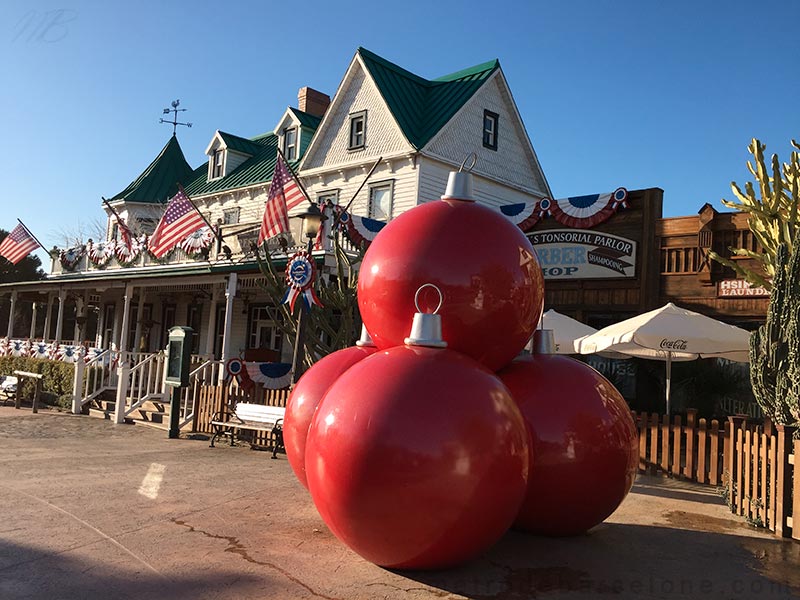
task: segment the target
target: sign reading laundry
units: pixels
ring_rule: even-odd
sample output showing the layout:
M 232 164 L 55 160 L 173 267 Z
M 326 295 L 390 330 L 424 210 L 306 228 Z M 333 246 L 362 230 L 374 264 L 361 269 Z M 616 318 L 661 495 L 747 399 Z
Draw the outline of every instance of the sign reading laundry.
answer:
M 635 277 L 636 242 L 628 239 L 606 233 L 583 230 L 568 229 L 531 232 L 528 236 L 535 250 L 546 279 L 580 279 L 626 277 Z

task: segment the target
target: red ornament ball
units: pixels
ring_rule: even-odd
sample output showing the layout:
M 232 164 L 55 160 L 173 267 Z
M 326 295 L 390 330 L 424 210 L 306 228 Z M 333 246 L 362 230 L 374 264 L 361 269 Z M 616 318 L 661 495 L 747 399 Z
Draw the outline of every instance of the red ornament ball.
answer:
M 348 369 L 330 388 L 317 409 L 307 439 L 306 470 L 310 492 L 322 519 L 339 539 L 364 558 L 383 567 L 403 569 L 434 569 L 455 565 L 481 553 L 501 537 L 515 519 L 525 493 L 529 463 L 528 433 L 521 415 L 507 389 L 495 375 L 467 356 L 444 349 L 402 346 L 379 352 Z
M 568 536 L 583 533 L 603 521 L 617 509 L 632 487 L 636 473 L 638 457 L 638 440 L 636 428 L 627 403 L 614 386 L 598 372 L 584 363 L 565 356 L 539 354 L 515 360 L 498 375 L 510 390 L 531 430 L 532 438 L 531 450 L 536 459 L 530 473 L 527 495 L 514 526 L 533 533 L 551 536 Z
M 408 334 L 415 310 L 414 297 L 420 286 L 430 282 L 441 289 L 443 297 L 441 309 L 443 337 L 449 348 L 468 355 L 495 371 L 509 363 L 524 347 L 536 326 L 542 313 L 544 289 L 543 275 L 530 242 L 519 228 L 498 212 L 470 201 L 448 199 L 426 203 L 404 213 L 393 220 L 378 234 L 366 253 L 359 273 L 358 300 L 361 316 L 376 346 L 383 349 L 401 345 Z M 432 312 L 440 300 L 434 289 L 424 289 L 420 295 L 420 307 L 423 312 Z
M 325 393 L 341 374 L 359 361 L 376 352 L 378 348 L 367 346 L 353 346 L 331 353 L 314 364 L 309 370 L 304 373 L 292 391 L 287 403 L 283 426 L 284 443 L 288 460 L 296 476 L 303 486 L 308 488 L 305 470 L 305 458 L 306 440 L 314 412 Z

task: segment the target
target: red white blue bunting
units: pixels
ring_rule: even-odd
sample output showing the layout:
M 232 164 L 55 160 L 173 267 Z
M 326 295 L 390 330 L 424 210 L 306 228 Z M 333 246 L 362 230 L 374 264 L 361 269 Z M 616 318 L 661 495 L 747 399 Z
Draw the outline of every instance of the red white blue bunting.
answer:
M 340 221 L 343 227 L 343 231 L 347 237 L 355 246 L 359 246 L 363 243 L 367 246 L 372 242 L 380 231 L 386 226 L 386 222 L 362 216 L 351 215 L 343 212 Z
M 539 201 L 535 200 L 531 201 L 506 205 L 499 207 L 500 212 L 516 225 L 523 231 L 526 231 L 535 225 L 540 219 L 542 215 L 539 209 Z
M 625 188 L 621 187 L 611 193 L 586 195 L 550 201 L 549 214 L 566 227 L 587 229 L 605 221 L 618 211 L 619 207 L 627 207 L 627 198 L 628 194 Z M 539 207 L 544 208 L 542 204 L 542 200 Z
M 291 382 L 291 363 L 262 362 L 246 362 L 245 365 L 247 373 L 252 381 L 256 383 L 260 383 L 265 389 L 282 389 L 288 387 Z

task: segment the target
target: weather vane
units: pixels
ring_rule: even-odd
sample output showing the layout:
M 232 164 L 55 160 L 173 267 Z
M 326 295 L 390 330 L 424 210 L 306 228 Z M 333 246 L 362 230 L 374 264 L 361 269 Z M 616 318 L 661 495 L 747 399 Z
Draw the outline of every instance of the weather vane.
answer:
M 180 112 L 184 112 L 188 109 L 179 109 L 180 100 L 178 99 L 171 103 L 172 108 L 163 108 L 163 114 L 174 113 L 173 120 L 164 120 L 162 117 L 159 121 L 159 123 L 165 123 L 173 125 L 173 136 L 177 135 L 176 134 L 176 130 L 178 125 L 183 125 L 191 128 L 193 123 L 186 122 L 188 123 L 177 122 L 177 114 Z

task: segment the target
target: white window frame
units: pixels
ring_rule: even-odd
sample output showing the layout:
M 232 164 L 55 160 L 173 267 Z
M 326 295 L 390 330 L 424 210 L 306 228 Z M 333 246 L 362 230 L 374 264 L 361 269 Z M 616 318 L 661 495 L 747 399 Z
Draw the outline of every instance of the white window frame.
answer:
M 339 205 L 339 189 L 333 190 L 327 190 L 318 192 L 316 197 L 318 205 L 324 205 L 328 203 L 335 205 Z
M 217 179 L 224 176 L 225 152 L 224 148 L 218 148 L 212 153 L 210 164 L 210 179 Z
M 283 132 L 283 152 L 287 161 L 292 161 L 298 158 L 298 127 L 286 127 Z M 294 139 L 292 144 L 289 144 L 289 135 L 290 133 L 294 135 Z
M 349 117 L 349 127 L 348 150 L 360 150 L 366 148 L 367 110 L 365 110 L 354 113 L 351 113 Z M 356 131 L 357 123 L 361 123 L 360 131 Z
M 387 181 L 376 182 L 369 185 L 368 208 L 368 217 L 374 219 L 388 222 L 392 219 L 394 199 L 394 180 L 385 180 Z M 374 203 L 376 191 L 387 190 L 389 195 L 389 201 L 388 214 L 385 216 L 376 214 Z
M 240 217 L 240 207 L 233 207 L 235 208 L 223 209 L 223 218 L 222 216 L 223 225 L 231 225 L 238 224 Z
M 498 138 L 499 116 L 497 113 L 485 109 L 483 116 L 483 128 L 483 147 L 496 151 L 498 147 Z M 487 123 L 491 125 L 487 127 Z
M 282 334 L 277 324 L 277 319 L 281 317 L 277 308 L 268 304 L 250 305 L 250 310 L 248 328 L 248 349 L 264 348 L 259 343 L 262 330 L 267 330 L 269 337 L 267 349 L 280 352 L 282 348 Z

